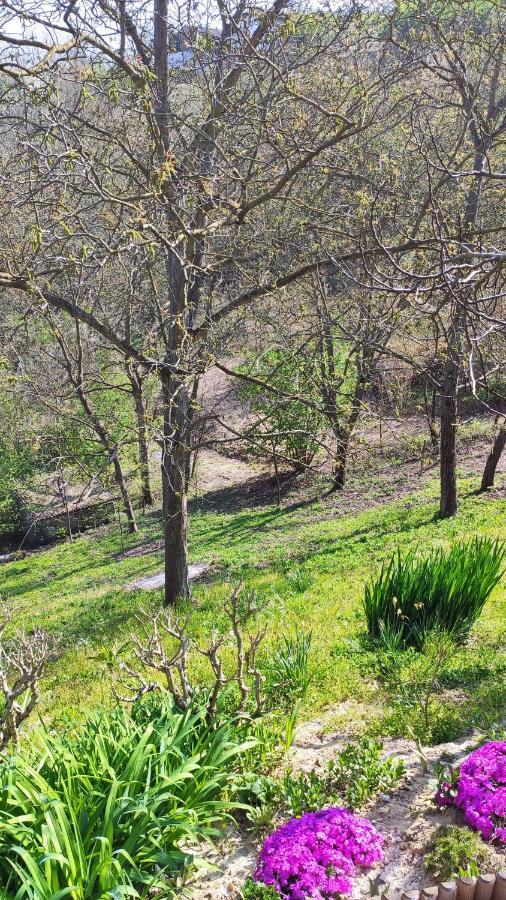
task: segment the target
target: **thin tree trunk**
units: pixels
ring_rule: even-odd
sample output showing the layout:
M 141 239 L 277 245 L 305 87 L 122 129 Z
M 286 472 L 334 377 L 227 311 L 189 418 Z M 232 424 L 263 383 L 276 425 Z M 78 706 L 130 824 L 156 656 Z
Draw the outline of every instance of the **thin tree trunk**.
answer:
M 336 440 L 336 447 L 334 455 L 332 470 L 332 491 L 340 491 L 344 490 L 346 478 L 349 446 L 351 435 L 346 429 L 341 429 L 337 428 L 334 432 Z
M 91 407 L 81 383 L 76 385 L 76 394 L 86 414 L 89 418 L 93 428 L 104 448 L 109 455 L 113 466 L 115 480 L 121 496 L 125 513 L 127 518 L 130 533 L 136 533 L 138 529 L 125 475 L 119 455 L 117 444 L 113 443 L 109 435 L 99 419 L 94 412 Z
M 452 356 L 448 356 L 442 387 L 441 405 L 440 452 L 440 517 L 445 518 L 450 517 L 456 514 L 458 508 L 456 468 L 456 443 L 458 400 L 458 388 L 459 374 L 458 365 Z
M 436 422 L 436 387 L 433 387 L 430 405 L 427 394 L 427 388 L 424 386 L 424 405 L 426 418 L 428 426 L 431 444 L 435 452 L 437 452 L 439 445 L 439 437 Z
M 143 506 L 152 506 L 154 501 L 151 485 L 151 480 L 149 460 L 149 450 L 146 417 L 146 409 L 143 390 L 142 381 L 138 373 L 127 366 L 127 371 L 132 390 L 135 408 L 137 424 L 137 438 L 139 454 L 140 475 L 141 487 L 141 498 Z
M 506 444 L 506 421 L 501 427 L 496 437 L 493 445 L 486 462 L 480 488 L 481 493 L 494 485 L 496 469 Z
M 70 381 L 75 391 L 76 396 L 90 422 L 91 426 L 108 455 L 113 466 L 115 480 L 121 496 L 130 531 L 135 534 L 138 530 L 132 503 L 130 497 L 125 476 L 119 455 L 117 445 L 113 440 L 92 407 L 86 392 L 80 324 L 76 319 L 75 324 L 76 333 L 77 355 L 73 364 L 66 342 L 57 331 L 55 335 L 63 354 L 64 364 Z
M 169 373 L 163 372 L 162 379 L 164 406 L 164 421 L 162 461 L 163 507 L 165 553 L 165 605 L 172 605 L 179 599 L 186 599 L 189 595 L 188 570 L 188 520 L 186 475 L 189 451 L 187 439 L 186 419 L 187 393 L 184 385 L 180 383 L 178 392 L 174 383 L 174 379 Z

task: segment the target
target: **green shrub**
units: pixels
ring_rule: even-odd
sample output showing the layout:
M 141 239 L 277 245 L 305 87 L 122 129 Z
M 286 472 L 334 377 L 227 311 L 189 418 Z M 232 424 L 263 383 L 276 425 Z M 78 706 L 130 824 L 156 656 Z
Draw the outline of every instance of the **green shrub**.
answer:
M 424 861 L 426 869 L 436 875 L 439 879 L 444 880 L 460 875 L 478 875 L 481 867 L 485 866 L 489 860 L 489 854 L 486 846 L 479 836 L 468 828 L 452 825 L 440 827 L 434 835 Z
M 414 646 L 418 649 L 422 646 L 427 633 L 435 629 L 445 631 L 460 640 L 464 639 L 481 612 L 488 597 L 501 578 L 506 549 L 502 542 L 485 538 L 476 538 L 466 544 L 456 544 L 448 552 L 440 548 L 421 558 L 410 552 L 403 558 L 398 550 L 382 568 L 377 579 L 366 585 L 364 606 L 369 636 L 391 646 L 396 645 L 400 647 Z
M 63 739 L 39 732 L 31 743 L 37 748 L 0 762 L 0 883 L 9 895 L 37 900 L 68 896 L 78 900 L 94 900 L 99 897 L 138 897 L 158 886 L 170 897 L 172 880 L 192 861 L 193 853 L 182 849 L 212 835 L 231 811 L 231 768 L 242 747 L 234 724 L 208 726 L 202 710 L 175 713 L 169 703 L 154 723 L 138 725 L 126 710 L 96 713 L 78 732 Z
M 279 894 L 275 888 L 271 885 L 268 886 L 260 882 L 256 882 L 249 876 L 241 891 L 241 896 L 242 900 L 279 900 Z
M 312 634 L 297 631 L 294 638 L 285 637 L 279 647 L 274 650 L 265 668 L 266 679 L 265 686 L 265 693 L 272 706 L 292 707 L 306 696 L 310 683 L 309 660 L 312 638 Z

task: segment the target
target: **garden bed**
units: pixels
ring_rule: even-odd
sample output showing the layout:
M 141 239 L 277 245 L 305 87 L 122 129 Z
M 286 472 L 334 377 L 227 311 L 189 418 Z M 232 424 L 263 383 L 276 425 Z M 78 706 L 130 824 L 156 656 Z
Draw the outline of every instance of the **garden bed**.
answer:
M 382 795 L 364 812 L 384 837 L 383 859 L 380 865 L 355 879 L 352 898 L 376 896 L 393 893 L 397 898 L 409 891 L 409 900 L 414 900 L 422 888 L 435 886 L 436 879 L 424 870 L 424 856 L 432 837 L 441 825 L 464 823 L 463 816 L 454 807 L 439 810 L 434 803 L 436 784 L 433 768 L 439 763 L 457 764 L 477 742 L 477 734 L 466 738 L 425 749 L 422 754 L 414 741 L 400 739 L 384 741 L 384 753 L 401 758 L 407 767 L 403 780 L 393 792 Z M 221 845 L 209 848 L 206 861 L 216 869 L 192 883 L 192 900 L 239 900 L 241 887 L 247 876 L 252 874 L 262 839 L 255 840 L 247 830 L 232 828 Z M 300 727 L 287 761 L 296 772 L 322 768 L 349 739 L 349 735 L 338 733 L 325 734 L 326 723 L 344 712 L 339 708 L 329 711 L 326 717 L 306 723 Z M 490 870 L 499 871 L 506 866 L 506 853 L 490 845 Z M 490 896 L 480 897 L 476 900 L 490 900 Z M 463 897 L 458 900 L 472 900 Z

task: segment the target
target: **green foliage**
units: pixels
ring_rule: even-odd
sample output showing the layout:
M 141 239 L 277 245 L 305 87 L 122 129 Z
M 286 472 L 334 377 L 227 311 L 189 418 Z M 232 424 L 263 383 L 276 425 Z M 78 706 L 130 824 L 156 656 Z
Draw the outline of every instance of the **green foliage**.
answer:
M 438 630 L 426 635 L 420 653 L 410 646 L 405 652 L 389 645 L 378 659 L 378 671 L 393 701 L 394 710 L 414 713 L 411 718 L 416 722 L 415 737 L 426 740 L 431 736 L 431 730 L 438 718 L 439 708 L 437 696 L 440 691 L 451 660 L 458 652 L 452 636 Z
M 138 725 L 126 710 L 99 711 L 76 732 L 60 738 L 40 732 L 32 743 L 33 748 L 0 763 L 0 878 L 9 895 L 41 900 L 70 895 L 77 900 L 95 900 L 99 897 L 137 897 L 158 886 L 168 892 L 176 877 L 192 859 L 192 852 L 181 849 L 213 834 L 230 812 L 232 803 L 229 793 L 231 768 L 242 748 L 236 728 L 228 722 L 214 728 L 206 724 L 204 710 L 175 713 L 168 699 L 156 722 Z
M 18 485 L 32 473 L 36 460 L 35 454 L 31 444 L 13 441 L 6 437 L 0 437 L 0 535 L 13 533 L 21 526 L 23 517 L 23 504 L 17 492 Z
M 256 882 L 250 877 L 248 877 L 241 891 L 241 896 L 242 900 L 279 900 L 279 894 L 275 888 L 271 885 L 268 886 L 260 882 Z
M 396 643 L 400 647 L 421 647 L 428 632 L 436 628 L 443 630 L 460 640 L 464 639 L 481 612 L 491 592 L 501 579 L 506 550 L 505 543 L 487 538 L 475 538 L 467 544 L 455 544 L 449 551 L 439 548 L 421 558 L 411 551 L 403 557 L 399 549 L 383 567 L 378 577 L 366 585 L 364 604 L 369 636 L 391 646 Z
M 464 826 L 449 825 L 440 827 L 436 832 L 424 860 L 425 868 L 441 880 L 446 880 L 457 876 L 470 875 L 477 876 L 489 860 L 488 849 L 477 833 Z
M 269 700 L 271 706 L 281 706 L 289 708 L 304 699 L 307 693 L 310 683 L 309 659 L 312 640 L 312 634 L 302 632 L 298 628 L 294 637 L 285 637 L 278 648 L 274 649 L 265 668 L 266 679 L 265 686 L 265 693 Z
M 299 816 L 306 811 L 316 810 L 329 805 L 343 805 L 354 810 L 360 809 L 369 800 L 378 794 L 390 790 L 398 783 L 404 772 L 403 762 L 390 756 L 382 758 L 382 743 L 365 737 L 356 743 L 348 745 L 327 764 L 323 774 L 319 774 L 314 770 L 297 774 L 286 773 L 282 783 L 282 790 L 284 801 L 290 815 Z
M 250 774 L 242 783 L 243 793 L 240 798 L 251 806 L 248 817 L 255 831 L 269 827 L 275 815 L 298 817 L 308 811 L 314 811 L 332 805 L 345 806 L 355 810 L 361 808 L 372 798 L 395 787 L 405 772 L 403 761 L 389 756 L 382 757 L 382 743 L 365 737 L 358 742 L 348 745 L 320 771 L 300 772 L 296 774 L 288 770 L 279 780 L 266 776 L 254 776 Z

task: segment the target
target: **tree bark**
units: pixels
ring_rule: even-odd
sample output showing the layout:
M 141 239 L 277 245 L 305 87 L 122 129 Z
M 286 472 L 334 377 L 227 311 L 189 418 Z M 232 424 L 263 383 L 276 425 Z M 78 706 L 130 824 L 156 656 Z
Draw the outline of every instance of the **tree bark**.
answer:
M 459 373 L 458 364 L 450 354 L 446 363 L 442 387 L 440 423 L 440 517 L 445 518 L 450 517 L 456 514 L 458 508 L 456 468 L 456 441 L 458 402 L 458 391 Z
M 503 451 L 506 445 L 506 420 L 501 427 L 496 437 L 493 445 L 486 462 L 479 492 L 483 492 L 494 485 L 496 470 Z
M 115 475 L 115 479 L 119 489 L 128 523 L 130 533 L 136 533 L 138 530 L 134 512 L 122 466 L 118 453 L 117 445 L 109 449 L 114 470 Z

